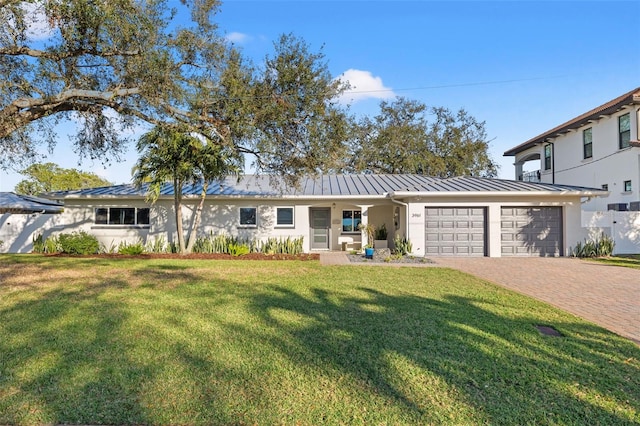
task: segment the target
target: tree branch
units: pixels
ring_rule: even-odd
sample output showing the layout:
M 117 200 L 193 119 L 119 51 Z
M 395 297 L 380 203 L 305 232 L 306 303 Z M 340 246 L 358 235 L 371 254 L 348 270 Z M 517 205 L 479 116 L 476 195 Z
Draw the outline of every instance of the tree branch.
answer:
M 36 58 L 43 58 L 58 61 L 72 57 L 87 55 L 102 57 L 129 56 L 136 56 L 140 54 L 140 51 L 136 50 L 132 51 L 105 51 L 101 52 L 94 49 L 77 49 L 69 51 L 57 53 L 37 49 L 33 49 L 25 46 L 12 46 L 0 48 L 0 55 L 13 56 L 28 56 Z

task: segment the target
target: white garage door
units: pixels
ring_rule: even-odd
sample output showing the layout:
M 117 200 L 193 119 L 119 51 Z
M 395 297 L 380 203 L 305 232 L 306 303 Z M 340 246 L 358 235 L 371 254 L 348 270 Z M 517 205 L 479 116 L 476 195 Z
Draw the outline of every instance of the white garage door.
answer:
M 562 207 L 540 207 L 532 208 L 510 207 L 501 207 L 501 251 L 503 256 L 560 256 L 563 252 L 562 229 Z
M 458 207 L 440 207 L 434 208 L 426 207 L 425 212 L 425 234 L 426 248 L 425 255 L 482 256 L 486 255 L 486 217 L 485 208 L 479 207 L 474 208 Z

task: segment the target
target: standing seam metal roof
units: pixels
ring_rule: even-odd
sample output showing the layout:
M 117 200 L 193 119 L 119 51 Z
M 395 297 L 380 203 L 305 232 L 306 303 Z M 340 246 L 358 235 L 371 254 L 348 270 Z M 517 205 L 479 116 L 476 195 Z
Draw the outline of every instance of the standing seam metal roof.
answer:
M 283 180 L 263 175 L 244 175 L 238 181 L 234 178 L 228 178 L 221 181 L 211 182 L 207 191 L 207 196 L 230 197 L 295 197 L 299 198 L 360 196 L 383 197 L 392 192 L 412 193 L 455 193 L 494 192 L 498 193 L 513 192 L 548 192 L 552 193 L 573 192 L 606 193 L 600 189 L 555 184 L 537 183 L 498 179 L 469 177 L 440 178 L 418 175 L 391 175 L 356 174 L 352 175 L 323 175 L 301 179 L 298 187 L 286 187 Z M 146 184 L 139 188 L 131 184 L 69 191 L 52 192 L 44 195 L 50 199 L 68 198 L 117 197 L 144 197 L 147 190 Z M 202 190 L 202 183 L 184 185 L 183 194 L 187 196 L 199 196 Z M 162 186 L 160 196 L 173 196 L 173 184 L 167 183 Z

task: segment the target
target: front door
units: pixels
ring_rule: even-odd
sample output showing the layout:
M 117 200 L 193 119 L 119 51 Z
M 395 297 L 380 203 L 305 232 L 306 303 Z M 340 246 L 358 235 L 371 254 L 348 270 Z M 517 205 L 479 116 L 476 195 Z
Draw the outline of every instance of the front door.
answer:
M 330 234 L 331 210 L 327 208 L 315 208 L 310 210 L 311 220 L 311 250 L 328 250 L 330 246 Z

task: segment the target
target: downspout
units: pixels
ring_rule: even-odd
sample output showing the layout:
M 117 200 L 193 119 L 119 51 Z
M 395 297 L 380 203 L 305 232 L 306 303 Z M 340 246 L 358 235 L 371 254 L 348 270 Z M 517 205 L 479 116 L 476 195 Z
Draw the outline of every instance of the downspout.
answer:
M 548 142 L 551 144 L 552 148 L 552 184 L 555 184 L 555 144 L 552 142 Z

